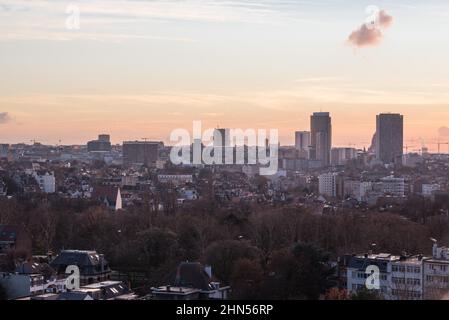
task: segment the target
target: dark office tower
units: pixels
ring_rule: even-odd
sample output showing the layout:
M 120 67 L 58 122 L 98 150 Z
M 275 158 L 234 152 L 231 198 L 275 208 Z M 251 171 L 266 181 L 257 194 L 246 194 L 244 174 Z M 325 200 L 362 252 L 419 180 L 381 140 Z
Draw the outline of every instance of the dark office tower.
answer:
M 89 141 L 87 144 L 87 148 L 88 152 L 107 152 L 111 151 L 110 135 L 106 135 L 102 134 L 104 135 L 99 135 L 98 139 L 96 140 Z
M 159 158 L 159 152 L 164 146 L 162 142 L 157 142 L 147 141 L 143 142 L 135 141 L 129 141 L 127 142 L 123 142 L 123 161 L 125 165 L 133 165 L 135 164 L 149 166 L 155 166 L 156 162 Z
M 403 116 L 399 114 L 381 114 L 377 115 L 376 128 L 376 158 L 386 164 L 398 162 L 402 162 L 403 148 Z
M 323 166 L 327 166 L 330 165 L 330 157 L 332 142 L 332 133 L 331 118 L 328 112 L 315 112 L 311 117 L 311 138 L 311 144 L 309 152 L 309 156 L 311 160 L 320 160 Z

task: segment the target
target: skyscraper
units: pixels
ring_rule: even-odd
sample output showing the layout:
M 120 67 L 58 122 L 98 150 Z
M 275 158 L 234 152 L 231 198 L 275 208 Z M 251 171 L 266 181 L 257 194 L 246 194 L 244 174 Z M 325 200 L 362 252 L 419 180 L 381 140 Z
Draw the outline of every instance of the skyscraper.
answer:
M 310 145 L 310 132 L 308 131 L 296 131 L 295 134 L 295 148 L 299 151 L 305 152 L 308 153 Z
M 403 116 L 399 114 L 394 114 L 389 113 L 385 114 L 381 114 L 377 115 L 376 120 L 376 158 L 384 163 L 393 163 L 402 161 L 403 149 Z
M 331 118 L 328 112 L 315 112 L 311 117 L 311 134 L 310 141 L 311 139 L 309 154 L 310 152 L 310 159 L 315 160 L 320 160 L 323 166 L 327 166 L 330 165 L 330 157 L 332 142 L 332 133 Z

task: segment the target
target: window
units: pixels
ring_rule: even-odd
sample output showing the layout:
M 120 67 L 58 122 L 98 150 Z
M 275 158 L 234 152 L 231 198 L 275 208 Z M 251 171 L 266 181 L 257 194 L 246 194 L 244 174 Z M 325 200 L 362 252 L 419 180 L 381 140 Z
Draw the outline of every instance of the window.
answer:
M 420 273 L 421 269 L 420 271 L 420 267 L 415 267 L 414 270 L 415 273 Z
M 420 279 L 408 278 L 407 279 L 407 283 L 408 285 L 412 285 L 416 286 L 420 285 Z
M 400 266 L 399 269 L 399 271 L 403 273 L 404 271 L 405 273 L 405 267 L 404 266 Z
M 392 271 L 395 272 L 399 271 L 398 270 L 398 266 L 394 265 L 392 267 Z
M 411 266 L 407 266 L 407 272 L 409 273 L 413 272 L 413 270 Z

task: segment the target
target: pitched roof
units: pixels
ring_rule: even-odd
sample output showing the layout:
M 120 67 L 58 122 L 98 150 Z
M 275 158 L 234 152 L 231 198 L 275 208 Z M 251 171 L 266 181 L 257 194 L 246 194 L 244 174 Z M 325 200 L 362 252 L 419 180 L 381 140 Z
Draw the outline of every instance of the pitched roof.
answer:
M 63 250 L 49 265 L 53 267 L 58 266 L 76 265 L 79 267 L 87 267 L 96 266 L 102 263 L 102 257 L 95 251 L 70 250 Z M 103 258 L 103 262 L 106 266 L 107 261 Z
M 210 283 L 210 279 L 209 275 L 205 272 L 204 268 L 201 263 L 197 262 L 184 262 L 178 265 L 174 282 L 174 285 L 180 287 L 187 287 L 199 289 L 206 291 L 212 290 L 213 289 Z
M 103 200 L 105 199 L 111 204 L 115 204 L 119 192 L 119 188 L 118 187 L 110 186 L 95 186 L 92 194 L 92 198 L 99 200 Z

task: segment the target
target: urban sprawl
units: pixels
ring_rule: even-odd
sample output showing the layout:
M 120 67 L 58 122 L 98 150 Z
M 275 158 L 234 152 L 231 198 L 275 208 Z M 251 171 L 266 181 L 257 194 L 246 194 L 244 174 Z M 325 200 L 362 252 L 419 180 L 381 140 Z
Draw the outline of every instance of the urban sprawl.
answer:
M 449 291 L 449 249 L 443 246 L 449 239 L 449 142 L 438 141 L 438 152 L 431 153 L 423 143 L 419 150 L 410 151 L 404 143 L 402 114 L 378 114 L 371 145 L 364 149 L 332 146 L 332 116 L 325 111 L 311 114 L 309 130 L 295 132 L 295 146 L 278 146 L 278 171 L 270 176 L 260 175 L 260 164 L 218 164 L 186 163 L 175 165 L 170 160 L 171 147 L 159 141 L 126 141 L 119 145 L 112 145 L 109 134 L 102 134 L 85 145 L 4 144 L 0 144 L 0 298 L 25 300 L 246 299 L 444 299 Z M 219 128 L 213 142 L 217 148 L 232 149 L 236 148 L 228 138 L 229 129 Z M 374 289 L 366 287 L 369 265 L 378 267 L 379 287 Z M 79 268 L 79 288 L 69 287 L 67 268 L 74 265 Z

